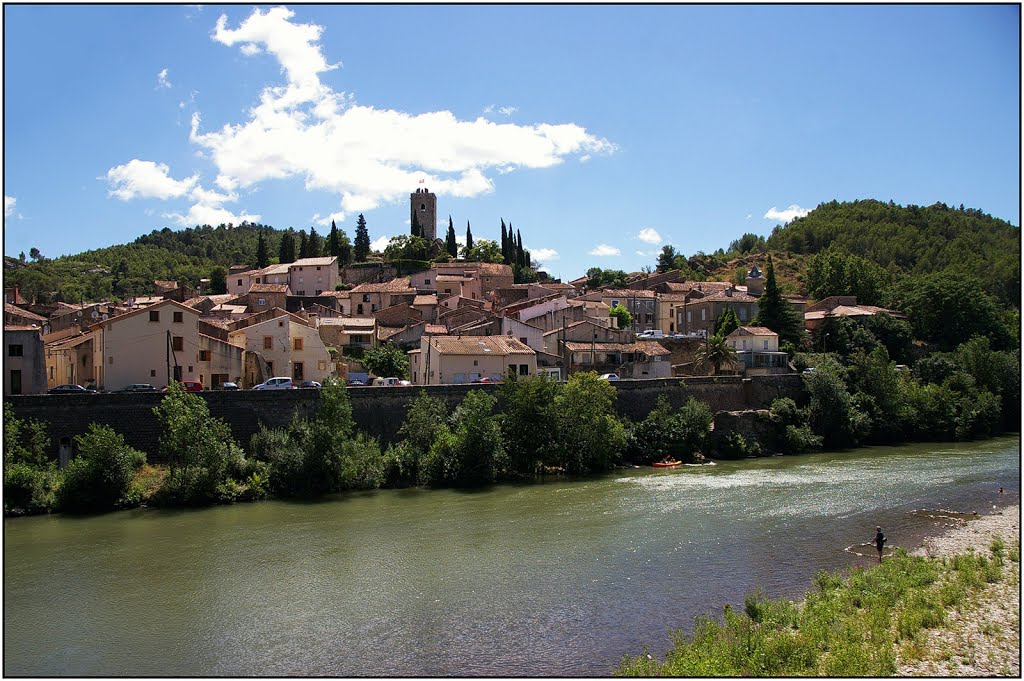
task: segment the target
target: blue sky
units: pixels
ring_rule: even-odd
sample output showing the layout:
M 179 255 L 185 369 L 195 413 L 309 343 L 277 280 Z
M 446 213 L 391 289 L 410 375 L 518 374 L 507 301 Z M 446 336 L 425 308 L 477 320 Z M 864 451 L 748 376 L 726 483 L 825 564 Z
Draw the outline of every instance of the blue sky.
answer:
M 470 220 L 475 238 L 498 238 L 501 218 L 521 230 L 525 244 L 552 274 L 571 280 L 593 266 L 631 271 L 654 263 L 663 244 L 685 253 L 711 252 L 747 232 L 762 234 L 825 201 L 872 198 L 904 204 L 963 203 L 1020 225 L 1020 19 L 1018 6 L 261 6 L 9 6 L 4 6 L 4 254 L 38 248 L 49 257 L 125 242 L 156 229 L 251 219 L 278 227 L 329 229 L 331 216 L 352 236 L 361 211 L 374 241 L 408 232 L 408 193 L 423 185 L 436 192 L 443 234 L 450 213 L 461 239 Z

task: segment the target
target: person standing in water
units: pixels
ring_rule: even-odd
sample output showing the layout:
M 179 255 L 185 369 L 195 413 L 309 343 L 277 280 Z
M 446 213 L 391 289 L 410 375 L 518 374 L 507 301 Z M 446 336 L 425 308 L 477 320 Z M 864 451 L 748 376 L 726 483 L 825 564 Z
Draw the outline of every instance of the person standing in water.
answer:
M 876 534 L 873 542 L 878 550 L 879 562 L 881 564 L 884 545 L 886 541 L 885 535 L 884 535 L 880 526 L 876 527 Z

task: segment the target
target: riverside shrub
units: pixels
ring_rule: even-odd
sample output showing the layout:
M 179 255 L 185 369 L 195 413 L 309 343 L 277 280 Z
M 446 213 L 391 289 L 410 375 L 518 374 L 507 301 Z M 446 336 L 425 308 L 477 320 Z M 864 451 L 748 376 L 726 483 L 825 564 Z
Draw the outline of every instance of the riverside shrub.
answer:
M 130 488 L 135 474 L 146 462 L 145 454 L 128 446 L 121 435 L 108 426 L 91 424 L 88 432 L 76 438 L 79 454 L 64 470 L 64 479 L 58 495 L 58 507 L 64 512 L 103 512 L 130 505 Z

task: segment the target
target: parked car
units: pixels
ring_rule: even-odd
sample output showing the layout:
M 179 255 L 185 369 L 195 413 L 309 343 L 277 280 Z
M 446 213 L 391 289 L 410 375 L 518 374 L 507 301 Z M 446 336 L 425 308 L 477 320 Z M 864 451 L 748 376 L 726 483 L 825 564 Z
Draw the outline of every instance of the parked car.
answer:
M 816 371 L 814 367 L 807 367 L 809 368 L 805 368 L 802 372 L 804 374 L 814 374 Z
M 65 384 L 56 386 L 48 390 L 48 394 L 67 394 L 71 393 L 92 394 L 96 393 L 96 390 L 91 390 L 76 384 Z
M 619 380 L 618 374 L 613 373 L 607 373 L 599 376 L 599 380 L 615 381 Z
M 635 336 L 639 339 L 659 339 L 664 337 L 664 332 L 660 330 L 647 330 L 640 333 Z
M 157 392 L 157 390 L 152 384 L 130 384 L 116 392 L 140 393 L 143 392 Z
M 227 391 L 236 391 L 240 389 L 237 383 L 233 382 L 226 382 L 221 384 L 220 389 Z
M 186 392 L 199 392 L 204 390 L 203 386 L 200 382 L 196 381 L 182 381 L 182 386 Z
M 367 384 L 366 383 L 358 379 L 351 379 L 347 381 L 347 385 L 350 386 L 364 386 Z
M 499 381 L 497 381 L 487 376 L 483 376 L 473 380 L 472 383 L 495 383 Z
M 252 390 L 288 390 L 295 389 L 293 381 L 290 377 L 275 377 L 253 387 Z
M 322 388 L 322 384 L 320 382 L 309 380 L 305 380 L 300 384 L 299 388 L 306 389 L 318 389 Z
M 391 377 L 383 378 L 379 377 L 373 379 L 371 385 L 379 387 L 381 386 L 392 387 L 401 385 L 401 380 L 396 377 Z
M 408 386 L 412 385 L 411 381 L 403 379 L 399 381 L 399 386 Z

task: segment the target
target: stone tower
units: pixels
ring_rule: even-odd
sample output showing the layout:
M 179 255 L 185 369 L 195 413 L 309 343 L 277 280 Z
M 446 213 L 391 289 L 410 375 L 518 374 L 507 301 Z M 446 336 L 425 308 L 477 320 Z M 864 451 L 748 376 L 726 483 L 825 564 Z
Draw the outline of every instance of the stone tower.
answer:
M 436 195 L 430 192 L 425 188 L 415 190 L 410 196 L 410 230 L 417 221 L 423 231 L 424 236 L 429 243 L 436 239 L 437 216 L 436 211 Z
M 760 297 L 763 293 L 763 285 L 764 283 L 763 276 L 756 264 L 753 265 L 746 278 L 747 293 L 754 297 Z

